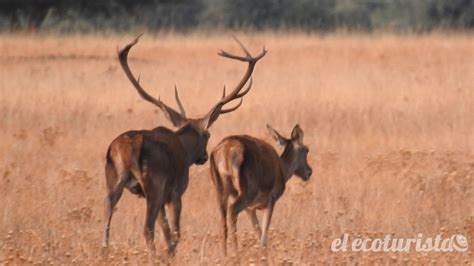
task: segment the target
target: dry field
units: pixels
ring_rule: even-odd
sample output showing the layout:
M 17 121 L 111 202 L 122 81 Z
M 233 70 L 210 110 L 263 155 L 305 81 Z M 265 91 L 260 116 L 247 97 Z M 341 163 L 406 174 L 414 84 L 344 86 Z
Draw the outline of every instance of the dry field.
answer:
M 224 258 L 220 246 L 219 218 L 208 165 L 191 167 L 189 187 L 184 197 L 182 220 L 182 238 L 174 258 L 167 258 L 161 250 L 165 247 L 158 227 L 159 260 L 177 265 L 228 264 L 239 261 L 243 264 L 390 264 L 469 264 L 473 262 L 474 232 L 474 35 L 438 34 L 422 36 L 375 35 L 371 36 L 281 34 L 237 35 L 256 54 L 264 43 L 270 52 L 256 67 L 253 88 L 238 111 L 221 117 L 212 127 L 209 151 L 226 135 L 246 133 L 272 141 L 266 134 L 266 122 L 288 135 L 296 122 L 304 129 L 314 173 L 308 184 L 294 177 L 288 183 L 286 192 L 277 204 L 271 227 L 268 249 L 259 249 L 246 215 L 239 216 L 239 237 L 241 250 L 238 258 Z M 111 245 L 107 251 L 101 249 L 103 201 L 105 195 L 104 160 L 107 146 L 118 134 L 130 129 L 149 129 L 159 125 L 171 126 L 157 109 L 141 99 L 126 78 L 116 60 L 115 49 L 131 40 L 135 36 L 72 36 L 68 37 L 0 35 L 0 264 L 142 264 L 148 260 L 142 231 L 145 214 L 145 202 L 126 191 L 119 203 L 111 227 Z M 177 84 L 188 114 L 203 115 L 219 97 L 224 83 L 232 87 L 240 78 L 247 65 L 216 56 L 220 48 L 240 53 L 230 36 L 171 35 L 145 35 L 130 55 L 130 64 L 148 90 L 174 107 L 173 85 Z M 468 252 L 424 253 L 330 252 L 331 241 L 347 232 L 353 237 L 382 237 L 386 234 L 405 237 L 464 234 L 470 243 Z

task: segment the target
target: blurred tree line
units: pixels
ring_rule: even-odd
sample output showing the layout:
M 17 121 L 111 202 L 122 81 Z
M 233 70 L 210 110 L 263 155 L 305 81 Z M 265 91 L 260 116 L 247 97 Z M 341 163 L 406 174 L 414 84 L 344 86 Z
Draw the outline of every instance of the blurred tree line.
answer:
M 152 31 L 163 30 L 188 31 L 198 29 L 226 29 L 279 30 L 330 31 L 340 29 L 362 31 L 385 30 L 393 30 L 421 32 L 436 29 L 465 29 L 472 30 L 474 26 L 474 0 L 139 0 L 0 0 L 0 29 L 4 31 L 29 30 L 40 30 L 66 32 L 84 32 L 110 30 L 115 31 L 126 31 L 138 27 Z

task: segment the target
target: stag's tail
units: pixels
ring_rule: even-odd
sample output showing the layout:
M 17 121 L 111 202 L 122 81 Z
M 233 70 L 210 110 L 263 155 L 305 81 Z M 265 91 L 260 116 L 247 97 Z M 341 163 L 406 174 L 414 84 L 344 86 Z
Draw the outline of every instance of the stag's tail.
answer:
M 110 147 L 109 147 L 107 151 L 106 157 L 105 174 L 106 179 L 106 183 L 108 190 L 109 191 L 113 190 L 117 183 L 118 179 L 117 173 L 111 156 Z

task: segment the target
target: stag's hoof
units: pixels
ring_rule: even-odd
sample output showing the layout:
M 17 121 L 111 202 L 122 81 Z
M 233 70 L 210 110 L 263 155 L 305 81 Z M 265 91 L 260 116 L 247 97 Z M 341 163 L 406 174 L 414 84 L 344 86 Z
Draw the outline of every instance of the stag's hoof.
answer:
M 174 242 L 168 246 L 168 253 L 169 257 L 174 257 L 176 253 L 176 250 L 177 244 L 178 243 Z
M 180 237 L 180 233 L 176 231 L 175 230 L 172 234 L 172 239 L 175 243 L 176 246 L 178 241 L 179 241 Z

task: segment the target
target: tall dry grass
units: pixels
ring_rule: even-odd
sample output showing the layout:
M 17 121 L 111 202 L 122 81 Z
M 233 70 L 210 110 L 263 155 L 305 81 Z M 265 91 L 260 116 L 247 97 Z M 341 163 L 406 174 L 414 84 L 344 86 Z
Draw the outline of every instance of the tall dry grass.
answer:
M 285 194 L 277 204 L 267 250 L 258 249 L 245 214 L 239 218 L 240 263 L 383 263 L 471 263 L 474 240 L 473 186 L 474 168 L 474 36 L 437 34 L 421 36 L 376 35 L 372 36 L 281 34 L 239 36 L 253 52 L 257 52 L 264 43 L 270 52 L 256 67 L 253 88 L 238 111 L 220 118 L 211 129 L 210 151 L 225 135 L 246 133 L 270 140 L 265 134 L 266 122 L 288 135 L 294 124 L 299 123 L 305 131 L 305 141 L 310 148 L 310 161 L 315 171 L 310 183 L 303 183 L 296 178 L 290 180 Z M 115 48 L 128 42 L 132 37 L 71 36 L 67 37 L 1 35 L 0 40 L 0 178 L 0 263 L 46 263 L 63 264 L 142 263 L 147 259 L 142 234 L 145 202 L 125 192 L 112 221 L 111 238 L 112 244 L 107 254 L 101 250 L 103 198 L 105 193 L 103 172 L 105 151 L 111 140 L 124 131 L 169 124 L 153 106 L 141 100 L 123 74 L 116 59 Z M 133 71 L 141 73 L 143 87 L 174 106 L 172 87 L 177 84 L 188 115 L 201 116 L 219 98 L 222 86 L 236 84 L 246 65 L 216 56 L 219 48 L 239 52 L 229 36 L 171 35 L 145 36 L 131 52 L 130 61 Z M 233 258 L 224 258 L 221 253 L 217 207 L 207 165 L 192 167 L 189 187 L 184 198 L 181 241 L 175 258 L 163 260 L 176 264 L 194 264 L 233 263 Z M 353 236 L 371 237 L 392 234 L 399 237 L 415 237 L 419 232 L 427 236 L 461 234 L 467 236 L 470 243 L 469 253 L 331 253 L 330 242 L 348 231 Z

